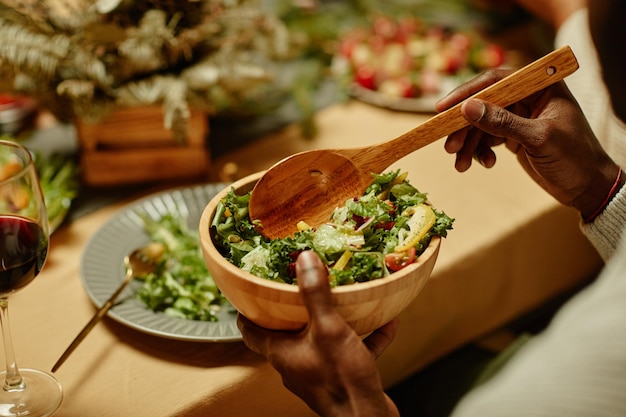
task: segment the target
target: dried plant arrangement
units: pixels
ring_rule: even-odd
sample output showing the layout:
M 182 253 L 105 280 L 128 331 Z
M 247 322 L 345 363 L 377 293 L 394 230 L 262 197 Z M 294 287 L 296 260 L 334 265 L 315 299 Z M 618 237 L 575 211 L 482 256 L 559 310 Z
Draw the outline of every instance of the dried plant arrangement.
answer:
M 298 46 L 281 20 L 261 7 L 258 1 L 250 0 L 0 0 L 0 76 L 5 84 L 3 88 L 34 97 L 63 121 L 77 117 L 89 121 L 96 121 L 116 108 L 161 104 L 164 111 L 164 126 L 175 132 L 175 137 L 183 138 L 190 107 L 202 110 L 209 115 L 227 111 L 234 113 L 251 101 L 260 100 L 270 91 L 277 64 L 297 54 Z

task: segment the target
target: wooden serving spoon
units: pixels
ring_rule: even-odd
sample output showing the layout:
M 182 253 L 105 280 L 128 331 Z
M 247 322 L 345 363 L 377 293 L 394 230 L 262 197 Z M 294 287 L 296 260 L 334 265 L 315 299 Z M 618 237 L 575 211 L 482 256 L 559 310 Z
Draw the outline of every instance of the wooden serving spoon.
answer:
M 459 104 L 435 116 L 408 132 L 394 139 L 370 146 L 345 149 L 325 149 L 301 152 L 286 158 L 271 167 L 259 180 L 252 191 L 249 207 L 250 219 L 260 221 L 259 231 L 268 238 L 286 237 L 297 231 L 297 223 L 303 221 L 314 227 L 326 222 L 334 209 L 345 204 L 346 200 L 361 195 L 372 182 L 372 173 L 380 173 L 401 158 L 468 125 L 467 120 L 461 115 Z M 561 80 L 578 69 L 577 61 L 569 46 L 564 46 L 531 63 L 472 96 L 505 107 L 521 100 Z

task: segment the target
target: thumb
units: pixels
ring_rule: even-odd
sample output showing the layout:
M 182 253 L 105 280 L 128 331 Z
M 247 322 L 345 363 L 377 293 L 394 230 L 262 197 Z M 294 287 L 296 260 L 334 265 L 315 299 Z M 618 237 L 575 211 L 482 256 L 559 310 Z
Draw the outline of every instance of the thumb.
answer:
M 538 136 L 535 132 L 537 128 L 536 120 L 531 120 L 517 115 L 503 108 L 488 102 L 477 99 L 469 99 L 461 105 L 461 112 L 466 119 L 473 125 L 485 132 L 495 137 L 515 140 L 525 147 L 532 145 L 532 140 Z
M 329 315 L 336 314 L 332 299 L 330 286 L 328 280 L 328 271 L 317 254 L 312 251 L 304 251 L 298 257 L 296 263 L 296 273 L 301 297 L 310 317 L 310 323 L 316 323 L 323 322 L 323 319 Z

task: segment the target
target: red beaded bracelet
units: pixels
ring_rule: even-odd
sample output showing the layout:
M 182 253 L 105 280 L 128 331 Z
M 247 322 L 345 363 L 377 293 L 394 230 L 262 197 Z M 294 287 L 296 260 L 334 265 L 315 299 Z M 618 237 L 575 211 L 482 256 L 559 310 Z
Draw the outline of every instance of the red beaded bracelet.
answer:
M 584 222 L 590 222 L 594 220 L 604 209 L 606 207 L 617 192 L 619 190 L 618 187 L 619 186 L 622 173 L 622 169 L 620 165 L 617 177 L 614 183 L 607 196 L 603 202 L 593 214 L 588 217 L 584 219 Z

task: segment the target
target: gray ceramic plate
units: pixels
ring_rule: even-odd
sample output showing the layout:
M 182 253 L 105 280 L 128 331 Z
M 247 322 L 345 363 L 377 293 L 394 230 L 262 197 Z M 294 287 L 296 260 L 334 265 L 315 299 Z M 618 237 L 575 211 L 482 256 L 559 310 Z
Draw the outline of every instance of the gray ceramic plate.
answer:
M 175 189 L 149 196 L 134 203 L 123 209 L 99 229 L 87 244 L 81 260 L 80 268 L 83 285 L 88 295 L 97 306 L 104 304 L 120 283 L 124 275 L 123 258 L 134 249 L 150 242 L 143 228 L 143 223 L 136 213 L 146 213 L 156 220 L 167 213 L 176 212 L 187 218 L 191 229 L 197 228 L 201 214 L 209 200 L 223 188 L 225 184 L 208 184 L 199 186 Z M 153 312 L 145 307 L 142 302 L 132 296 L 137 287 L 131 284 L 121 295 L 116 304 L 108 313 L 111 318 L 141 332 L 178 340 L 210 342 L 240 341 L 241 335 L 236 324 L 236 314 L 230 304 L 220 310 L 218 322 L 206 322 L 180 319 Z

